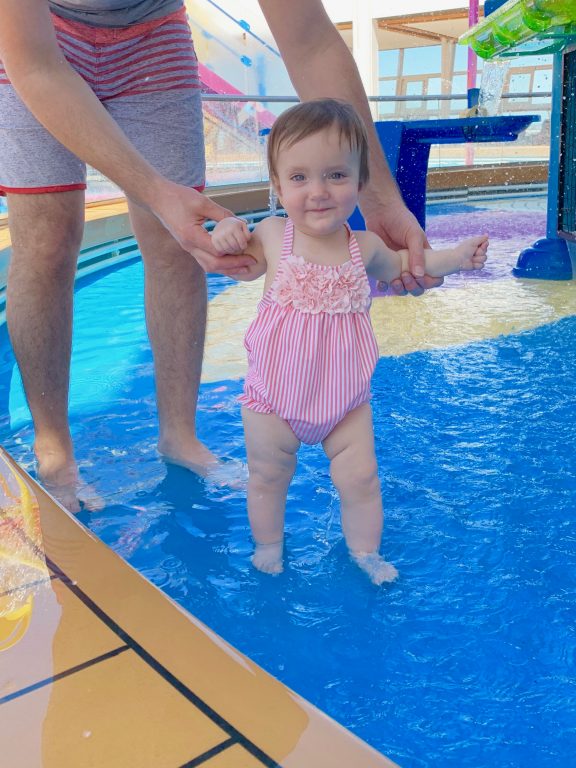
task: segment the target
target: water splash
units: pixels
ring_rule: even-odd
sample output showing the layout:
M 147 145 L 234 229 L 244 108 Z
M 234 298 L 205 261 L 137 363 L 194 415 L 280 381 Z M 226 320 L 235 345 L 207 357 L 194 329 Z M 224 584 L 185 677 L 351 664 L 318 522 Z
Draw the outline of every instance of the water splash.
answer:
M 497 114 L 500 105 L 503 88 L 510 65 L 510 60 L 497 60 L 484 62 L 480 87 L 479 102 L 478 102 L 481 113 L 491 116 Z

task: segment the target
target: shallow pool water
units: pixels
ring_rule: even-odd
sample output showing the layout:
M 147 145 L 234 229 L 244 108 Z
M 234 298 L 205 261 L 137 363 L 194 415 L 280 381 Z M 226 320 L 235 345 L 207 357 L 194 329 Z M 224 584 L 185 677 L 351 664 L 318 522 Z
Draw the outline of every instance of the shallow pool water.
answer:
M 576 479 L 574 408 L 576 357 L 576 315 L 531 330 L 459 346 L 380 358 L 373 385 L 377 447 L 386 511 L 384 553 L 400 569 L 399 581 L 377 589 L 349 562 L 341 537 L 338 506 L 321 448 L 304 447 L 287 507 L 286 572 L 275 578 L 258 574 L 249 565 L 250 541 L 243 493 L 208 486 L 182 469 L 166 467 L 154 453 L 157 430 L 151 360 L 143 325 L 140 263 L 133 263 L 82 286 L 77 294 L 76 329 L 71 406 L 73 430 L 83 474 L 105 496 L 106 508 L 96 515 L 81 514 L 80 519 L 163 590 L 273 674 L 403 766 L 573 766 L 576 743 Z M 241 381 L 222 379 L 203 384 L 200 402 L 201 437 L 230 458 L 245 458 L 237 399 Z M 0 441 L 30 468 L 31 432 L 4 337 L 0 344 L 0 396 L 14 426 L 3 416 Z M 211 278 L 212 297 L 231 285 L 223 278 Z M 101 306 L 118 306 L 115 317 L 102 317 Z M 505 267 L 494 265 L 494 279 L 504 278 Z

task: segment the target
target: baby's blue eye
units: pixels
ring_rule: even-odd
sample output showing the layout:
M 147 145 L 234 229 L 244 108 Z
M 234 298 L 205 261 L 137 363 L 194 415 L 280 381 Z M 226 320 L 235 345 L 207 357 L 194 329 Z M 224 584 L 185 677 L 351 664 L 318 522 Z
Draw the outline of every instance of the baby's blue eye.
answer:
M 305 180 L 305 176 L 302 174 L 293 174 L 290 178 L 291 181 L 297 182 L 301 182 Z
M 340 171 L 337 171 L 330 174 L 329 178 L 336 180 L 341 180 L 346 178 L 346 174 L 345 173 Z

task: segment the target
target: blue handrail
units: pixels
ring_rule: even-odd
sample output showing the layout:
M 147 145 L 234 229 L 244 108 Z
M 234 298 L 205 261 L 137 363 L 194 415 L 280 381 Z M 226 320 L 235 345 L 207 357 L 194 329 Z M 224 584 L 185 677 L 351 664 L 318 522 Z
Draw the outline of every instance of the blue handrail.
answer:
M 199 24 L 192 19 L 189 19 L 190 26 L 198 29 L 200 34 L 207 39 L 211 39 L 233 56 L 237 58 L 245 67 L 252 67 L 252 60 L 248 57 L 239 53 L 232 47 L 210 32 L 205 29 Z
M 213 0 L 206 0 L 209 3 L 249 34 L 261 44 L 278 57 L 282 58 L 278 50 L 268 44 L 265 40 L 261 38 L 252 31 L 248 22 L 242 19 L 237 19 L 219 5 Z

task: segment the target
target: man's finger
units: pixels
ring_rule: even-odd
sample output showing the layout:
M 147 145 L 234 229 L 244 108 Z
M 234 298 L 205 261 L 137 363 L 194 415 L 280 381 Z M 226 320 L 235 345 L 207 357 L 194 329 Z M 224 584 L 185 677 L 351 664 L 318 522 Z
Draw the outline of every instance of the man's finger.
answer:
M 422 277 L 425 273 L 424 241 L 421 232 L 416 236 L 407 237 L 407 245 L 409 253 L 409 271 L 416 277 Z
M 418 279 L 418 285 L 425 290 L 438 287 L 442 285 L 445 279 L 441 277 L 434 277 L 427 275 L 423 277 Z
M 389 290 L 393 295 L 404 296 L 407 292 L 401 279 L 398 278 L 391 281 L 389 285 Z
M 250 255 L 223 255 L 216 257 L 209 253 L 195 249 L 194 256 L 206 273 L 228 274 L 231 276 L 234 274 L 245 274 L 249 272 L 249 268 L 256 262 Z
M 401 276 L 401 280 L 403 284 L 404 290 L 414 296 L 420 296 L 424 291 L 418 280 L 414 277 L 412 273 L 408 272 L 403 272 Z
M 218 204 L 205 195 L 204 197 L 205 202 L 202 206 L 201 213 L 206 219 L 211 219 L 215 221 L 219 221 L 225 218 L 234 216 L 234 214 L 229 210 Z
M 214 247 L 211 236 L 202 225 L 198 224 L 187 229 L 185 241 L 182 246 L 194 255 L 196 251 L 201 251 L 205 252 L 206 256 L 212 258 L 219 255 Z

